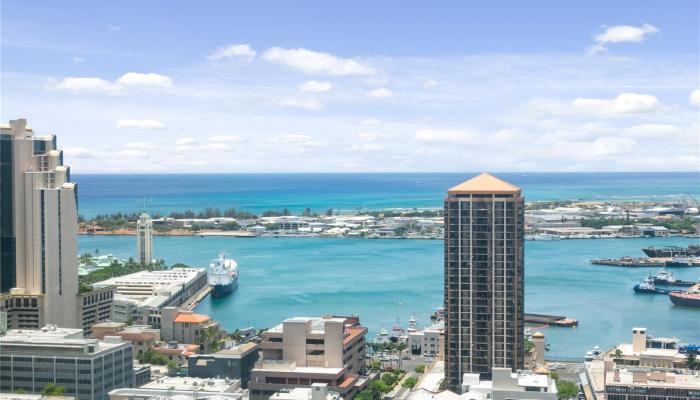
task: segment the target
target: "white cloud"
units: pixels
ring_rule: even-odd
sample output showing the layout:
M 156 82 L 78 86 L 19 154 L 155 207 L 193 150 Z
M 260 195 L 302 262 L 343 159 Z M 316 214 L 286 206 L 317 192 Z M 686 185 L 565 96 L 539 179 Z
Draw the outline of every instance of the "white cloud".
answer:
M 85 61 L 85 59 L 80 57 L 73 57 L 73 62 L 76 63 L 81 63 Z
M 572 103 L 575 110 L 602 116 L 616 116 L 628 114 L 646 113 L 656 111 L 661 108 L 661 103 L 655 96 L 635 93 L 622 93 L 613 99 L 591 98 L 577 98 Z
M 423 87 L 426 88 L 433 88 L 433 87 L 437 86 L 438 82 L 437 81 L 432 79 L 428 79 L 423 82 Z
M 387 98 L 392 96 L 393 95 L 392 91 L 386 88 L 377 88 L 367 93 L 366 95 L 370 97 L 381 98 Z
M 367 141 L 378 141 L 383 140 L 390 139 L 394 136 L 393 135 L 381 133 L 373 132 L 361 132 L 357 134 L 357 138 Z
M 358 144 L 354 145 L 349 148 L 350 151 L 367 152 L 376 152 L 381 151 L 385 148 L 383 146 L 373 143 L 364 143 L 362 144 Z
M 476 142 L 476 135 L 470 132 L 453 130 L 422 129 L 416 132 L 414 137 L 417 141 L 428 144 L 446 145 L 453 144 L 472 144 Z
M 293 145 L 303 147 L 315 147 L 324 146 L 325 143 L 318 141 L 312 136 L 308 135 L 296 134 L 288 134 L 274 137 L 269 140 L 270 143 L 278 144 L 282 144 Z
M 95 156 L 94 152 L 88 148 L 82 147 L 68 147 L 63 150 L 64 154 L 69 164 L 71 159 L 79 159 L 94 158 Z
M 637 144 L 636 140 L 629 138 L 605 136 L 597 139 L 589 146 L 589 155 L 603 157 L 617 155 L 630 152 Z
M 129 149 L 136 149 L 145 150 L 154 149 L 158 147 L 154 144 L 150 142 L 129 142 L 124 145 L 124 148 Z
M 161 129 L 167 127 L 164 123 L 158 120 L 152 119 L 140 119 L 142 120 L 134 119 L 121 119 L 116 122 L 116 127 L 122 129 Z
M 175 143 L 176 145 L 181 146 L 190 145 L 195 143 L 195 139 L 191 137 L 184 137 L 176 140 Z
M 149 155 L 145 151 L 137 149 L 126 149 L 128 150 L 123 150 L 116 153 L 120 156 L 127 157 L 143 157 Z
M 219 61 L 225 59 L 240 59 L 249 62 L 253 60 L 257 53 L 249 44 L 235 44 L 233 45 L 225 46 L 217 48 L 214 52 L 206 57 L 210 60 L 215 61 Z
M 377 72 L 372 68 L 367 66 L 360 62 L 353 59 L 337 57 L 331 54 L 321 52 L 317 52 L 302 48 L 289 49 L 274 47 L 263 53 L 263 58 L 269 61 L 281 64 L 303 72 L 309 74 L 324 74 L 336 76 L 359 75 L 371 75 Z
M 315 93 L 321 93 L 330 91 L 333 87 L 332 83 L 327 81 L 316 81 L 312 80 L 304 83 L 299 86 L 300 91 Z
M 169 77 L 164 75 L 153 73 L 142 73 L 130 72 L 121 76 L 116 82 L 116 84 L 125 86 L 138 87 L 161 88 L 167 88 L 172 86 L 173 80 Z
M 233 148 L 230 144 L 226 143 L 218 142 L 212 142 L 214 143 L 209 143 L 203 146 L 203 148 L 208 150 L 223 151 L 233 150 Z
M 595 44 L 587 48 L 587 52 L 590 54 L 594 54 L 608 51 L 605 45 L 610 44 L 627 42 L 636 43 L 642 42 L 647 35 L 657 33 L 659 29 L 649 24 L 645 24 L 639 27 L 635 26 L 622 25 L 607 27 L 603 27 L 603 31 L 594 36 Z
M 50 89 L 58 91 L 65 91 L 75 93 L 102 93 L 113 94 L 119 92 L 119 87 L 103 79 L 95 77 L 67 77 L 59 82 L 51 86 Z
M 121 27 L 119 26 L 112 25 L 108 25 L 108 30 L 112 32 L 116 32 L 121 30 Z
M 241 142 L 245 141 L 242 137 L 235 135 L 222 135 L 218 136 L 214 136 L 209 138 L 209 141 L 215 143 L 226 143 Z
M 692 91 L 689 97 L 689 100 L 692 105 L 700 106 L 700 89 L 696 89 Z
M 680 129 L 674 125 L 666 124 L 642 124 L 638 125 L 632 126 L 625 130 L 625 132 L 631 135 L 636 137 L 657 138 L 663 138 L 675 135 L 679 133 Z
M 319 110 L 323 108 L 322 103 L 315 99 L 304 99 L 296 98 L 287 97 L 283 98 L 275 99 L 275 103 L 279 106 L 283 107 L 298 108 L 309 110 Z

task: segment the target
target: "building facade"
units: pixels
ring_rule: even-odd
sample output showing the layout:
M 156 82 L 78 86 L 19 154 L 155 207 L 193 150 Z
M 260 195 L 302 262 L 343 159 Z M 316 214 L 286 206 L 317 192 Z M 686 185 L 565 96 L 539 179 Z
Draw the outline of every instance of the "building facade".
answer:
M 515 370 L 524 368 L 524 273 L 523 269 L 524 231 L 524 201 L 519 188 L 488 174 L 482 174 L 448 190 L 445 200 L 445 287 L 445 377 L 448 388 L 457 391 L 464 373 L 480 373 L 484 379 L 489 379 L 493 368 L 504 367 Z
M 233 348 L 224 350 L 210 354 L 199 354 L 193 355 L 188 358 L 188 374 L 190 377 L 207 378 L 223 378 L 236 379 L 240 380 L 243 388 L 247 388 L 248 381 L 250 380 L 251 372 L 258 358 L 258 346 L 254 343 L 245 343 Z
M 103 341 L 82 338 L 82 329 L 68 329 L 48 326 L 38 330 L 11 330 L 0 338 L 0 391 L 5 392 L 22 391 L 39 395 L 47 384 L 51 383 L 65 388 L 65 394 L 81 400 L 104 400 L 111 389 L 132 386 L 134 376 L 131 344 L 110 336 Z
M 115 288 L 111 286 L 106 286 L 94 289 L 90 292 L 80 293 L 78 301 L 79 309 L 79 313 L 84 334 L 87 337 L 92 334 L 92 326 L 102 322 L 109 321 L 112 315 L 113 301 L 115 292 Z
M 140 264 L 145 265 L 150 265 L 153 261 L 153 245 L 152 236 L 153 224 L 149 215 L 145 213 L 141 213 L 137 221 L 136 227 L 137 247 L 137 259 Z
M 78 304 L 77 219 L 77 184 L 70 182 L 70 168 L 63 165 L 63 152 L 57 149 L 56 135 L 35 136 L 23 118 L 0 127 L 0 226 L 1 230 L 0 273 L 0 293 L 28 296 L 43 297 L 43 306 L 40 311 L 40 323 L 50 323 L 66 327 L 79 327 Z
M 367 380 L 359 376 L 364 373 L 365 339 L 367 329 L 359 325 L 357 318 L 331 317 L 316 318 L 310 317 L 297 317 L 287 319 L 281 324 L 265 332 L 261 343 L 262 359 L 257 362 L 251 374 L 251 379 L 248 385 L 251 395 L 251 400 L 266 400 L 273 394 L 284 388 L 309 387 L 314 383 L 325 383 L 330 390 L 340 393 L 343 398 L 350 399 L 367 385 Z

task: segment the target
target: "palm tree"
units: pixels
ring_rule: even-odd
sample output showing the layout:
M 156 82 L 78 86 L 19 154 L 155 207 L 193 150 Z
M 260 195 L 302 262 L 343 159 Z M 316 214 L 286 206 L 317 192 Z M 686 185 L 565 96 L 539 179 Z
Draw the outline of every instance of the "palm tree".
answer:
M 406 351 L 407 345 L 405 342 L 400 342 L 396 345 L 396 349 L 397 349 L 399 353 L 398 356 L 399 357 L 398 364 L 398 368 L 401 369 L 402 363 L 402 354 L 405 349 Z
M 240 330 L 239 329 L 235 329 L 235 331 L 229 336 L 238 343 L 239 343 L 243 340 L 243 336 Z
M 695 351 L 691 350 L 690 350 L 687 355 L 686 360 L 686 367 L 691 370 L 692 370 L 696 369 L 697 365 L 697 359 Z

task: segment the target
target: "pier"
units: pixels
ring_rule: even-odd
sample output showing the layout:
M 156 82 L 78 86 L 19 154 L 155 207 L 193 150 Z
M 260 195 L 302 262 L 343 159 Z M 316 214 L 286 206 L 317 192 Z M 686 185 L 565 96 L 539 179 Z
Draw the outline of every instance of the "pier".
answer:
M 208 283 L 200 290 L 191 297 L 182 307 L 187 310 L 193 310 L 199 303 L 203 299 L 210 293 L 212 289 Z
M 524 320 L 525 318 L 525 323 L 541 325 L 555 326 L 568 327 L 574 327 L 578 325 L 578 321 L 575 319 L 571 319 L 564 316 L 541 314 L 525 313 Z

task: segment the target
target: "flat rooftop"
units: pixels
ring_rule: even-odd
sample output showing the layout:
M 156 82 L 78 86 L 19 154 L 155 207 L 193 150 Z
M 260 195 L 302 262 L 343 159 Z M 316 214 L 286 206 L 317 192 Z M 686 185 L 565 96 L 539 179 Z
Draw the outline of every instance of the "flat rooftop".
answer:
M 185 377 L 163 377 L 145 384 L 140 389 L 173 390 L 206 392 L 212 392 L 217 393 L 232 392 L 240 387 L 240 380 L 205 378 Z
M 83 338 L 83 329 L 63 328 L 51 325 L 38 329 L 9 329 L 4 337 L 31 338 L 36 338 L 40 337 L 45 338 L 66 338 L 79 339 Z
M 619 369 L 619 380 L 615 380 L 615 371 L 608 371 L 606 375 L 606 385 L 622 385 L 654 387 L 664 387 L 696 389 L 700 390 L 700 375 L 694 375 L 689 371 L 685 373 L 679 373 L 660 371 L 647 368 L 631 368 L 627 369 Z

